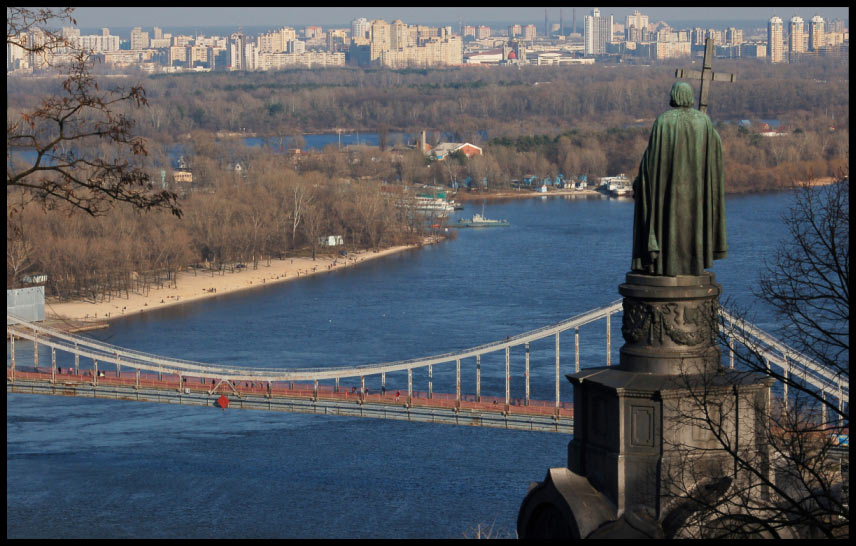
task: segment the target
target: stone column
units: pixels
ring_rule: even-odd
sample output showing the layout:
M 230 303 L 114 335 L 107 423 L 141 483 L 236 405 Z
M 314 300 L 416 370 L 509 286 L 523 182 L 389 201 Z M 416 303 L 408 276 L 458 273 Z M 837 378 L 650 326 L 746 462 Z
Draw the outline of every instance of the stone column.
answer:
M 702 373 L 712 371 L 720 367 L 720 349 L 716 346 L 718 302 L 722 287 L 715 282 L 713 272 L 700 276 L 652 276 L 633 273 L 627 274 L 625 283 L 619 286 L 619 293 L 624 296 L 623 308 L 622 333 L 625 343 L 620 350 L 620 368 L 626 371 L 659 374 L 677 374 L 689 372 Z

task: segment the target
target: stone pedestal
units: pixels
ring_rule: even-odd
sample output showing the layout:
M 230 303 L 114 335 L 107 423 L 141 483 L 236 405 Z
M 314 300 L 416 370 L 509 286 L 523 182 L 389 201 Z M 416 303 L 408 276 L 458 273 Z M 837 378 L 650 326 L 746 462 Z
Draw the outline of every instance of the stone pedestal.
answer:
M 590 368 L 567 376 L 574 389 L 574 436 L 568 447 L 568 468 L 551 469 L 546 480 L 530 490 L 522 504 L 518 519 L 519 538 L 551 536 L 545 529 L 562 530 L 561 537 L 677 537 L 690 513 L 675 491 L 674 478 L 691 465 L 694 475 L 688 482 L 683 473 L 681 487 L 707 487 L 710 495 L 722 495 L 732 482 L 726 477 L 729 459 L 707 427 L 695 417 L 704 413 L 698 403 L 693 404 L 689 393 L 704 390 L 707 404 L 716 406 L 716 417 L 741 449 L 758 450 L 756 427 L 758 408 L 766 408 L 771 380 L 760 374 L 746 375 L 722 368 L 717 343 L 719 286 L 711 272 L 701 276 L 656 277 L 629 273 L 618 291 L 625 297 L 622 333 L 626 342 L 620 351 L 620 365 L 612 367 Z
M 619 285 L 619 293 L 624 296 L 622 330 L 625 344 L 620 351 L 620 368 L 627 371 L 657 374 L 680 374 L 692 369 L 699 373 L 710 372 L 720 367 L 721 353 L 716 345 L 718 302 L 722 287 L 715 282 L 713 273 L 708 272 L 704 275 L 668 277 L 628 273 L 624 284 Z

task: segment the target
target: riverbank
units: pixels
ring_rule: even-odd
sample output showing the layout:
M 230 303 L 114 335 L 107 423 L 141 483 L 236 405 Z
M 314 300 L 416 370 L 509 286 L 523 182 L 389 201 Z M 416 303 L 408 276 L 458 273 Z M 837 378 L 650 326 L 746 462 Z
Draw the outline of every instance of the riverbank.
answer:
M 100 302 L 76 301 L 59 303 L 46 301 L 45 318 L 55 323 L 105 323 L 123 317 L 228 294 L 356 266 L 361 263 L 425 245 L 440 242 L 440 238 L 426 237 L 421 244 L 396 246 L 377 251 L 367 250 L 350 252 L 346 257 L 335 255 L 318 255 L 316 261 L 309 257 L 297 257 L 280 260 L 260 261 L 256 270 L 250 265 L 234 272 L 214 273 L 200 270 L 178 272 L 175 285 L 165 284 L 163 288 L 154 287 L 145 295 L 131 292 L 127 297 L 114 297 L 108 301 Z
M 604 194 L 595 190 L 578 190 L 572 189 L 552 190 L 542 193 L 527 189 L 513 190 L 465 192 L 458 192 L 454 197 L 455 201 L 464 202 L 517 198 L 528 198 L 546 196 L 560 196 L 581 197 L 604 196 Z M 771 193 L 795 189 L 798 186 L 783 187 L 778 189 L 735 191 L 730 191 L 726 187 L 726 195 L 743 195 L 755 193 Z M 824 186 L 834 184 L 838 179 L 834 177 L 817 177 L 803 183 L 811 186 Z M 632 199 L 632 195 L 627 197 Z

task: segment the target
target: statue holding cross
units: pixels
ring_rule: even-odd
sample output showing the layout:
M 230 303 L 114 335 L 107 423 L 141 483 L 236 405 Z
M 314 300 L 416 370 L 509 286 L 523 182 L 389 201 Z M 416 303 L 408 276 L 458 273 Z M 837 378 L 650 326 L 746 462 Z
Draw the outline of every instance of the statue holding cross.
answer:
M 686 82 L 677 82 L 671 87 L 670 104 L 673 108 L 658 117 L 652 128 L 648 146 L 643 156 L 634 185 L 635 200 L 632 271 L 656 276 L 701 275 L 714 264 L 712 260 L 726 258 L 727 252 L 724 200 L 724 176 L 721 141 L 710 119 L 705 113 L 709 81 L 722 80 L 726 77 L 711 71 L 712 42 L 708 39 L 703 70 L 699 73 L 679 69 L 677 76 L 700 76 L 702 88 L 698 110 L 693 109 L 693 90 Z

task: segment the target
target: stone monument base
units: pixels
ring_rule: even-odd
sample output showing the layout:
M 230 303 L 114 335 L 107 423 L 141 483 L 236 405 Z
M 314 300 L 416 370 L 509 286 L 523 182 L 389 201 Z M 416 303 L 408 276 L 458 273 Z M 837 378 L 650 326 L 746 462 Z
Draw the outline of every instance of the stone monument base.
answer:
M 567 376 L 574 387 L 575 427 L 574 436 L 568 446 L 568 468 L 551 468 L 544 481 L 530 488 L 518 515 L 519 538 L 590 538 L 601 537 L 650 538 L 679 536 L 688 517 L 693 513 L 675 492 L 674 469 L 684 470 L 690 457 L 695 474 L 688 479 L 684 474 L 679 489 L 704 488 L 713 503 L 724 494 L 731 484 L 731 479 L 721 480 L 728 472 L 731 460 L 708 428 L 690 425 L 685 416 L 700 410 L 687 404 L 688 392 L 702 384 L 711 402 L 721 399 L 738 399 L 727 413 L 724 425 L 733 434 L 739 423 L 739 435 L 746 449 L 761 450 L 755 431 L 759 408 L 766 408 L 771 380 L 760 374 L 747 374 L 723 369 L 708 375 L 671 375 L 628 372 L 617 367 L 590 368 Z
M 698 276 L 652 276 L 630 272 L 618 291 L 624 296 L 623 339 L 618 367 L 589 368 L 567 376 L 574 389 L 574 436 L 568 447 L 568 469 L 550 469 L 545 480 L 531 488 L 521 506 L 518 519 L 519 538 L 638 538 L 679 537 L 686 533 L 688 520 L 700 505 L 687 500 L 687 492 L 713 504 L 744 481 L 732 472 L 732 459 L 711 430 L 715 429 L 736 440 L 741 452 L 755 456 L 760 467 L 769 467 L 763 437 L 756 429 L 768 405 L 772 379 L 762 374 L 748 374 L 723 368 L 717 342 L 719 285 L 711 272 Z
M 697 373 L 710 372 L 720 367 L 720 352 L 716 344 L 718 324 L 718 298 L 721 293 L 721 286 L 715 282 L 714 274 L 709 272 L 699 276 L 685 276 L 669 277 L 645 275 L 631 272 L 626 275 L 626 283 L 619 285 L 619 293 L 624 295 L 622 329 L 625 344 L 620 351 L 620 368 L 628 371 L 661 374 L 678 374 L 693 370 Z

